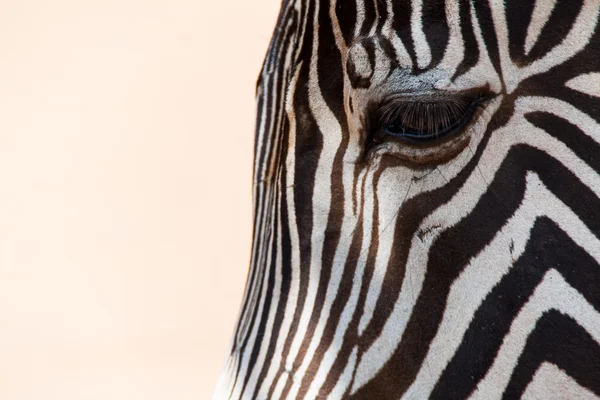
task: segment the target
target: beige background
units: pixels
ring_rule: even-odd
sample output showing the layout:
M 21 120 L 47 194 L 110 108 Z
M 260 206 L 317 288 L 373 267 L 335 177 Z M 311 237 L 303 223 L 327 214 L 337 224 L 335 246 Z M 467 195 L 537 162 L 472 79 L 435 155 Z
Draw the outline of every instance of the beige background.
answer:
M 241 297 L 248 264 L 251 233 L 251 165 L 254 118 L 254 86 L 278 10 L 279 0 L 54 0 L 0 0 L 0 400 L 101 399 L 209 399 L 224 358 Z

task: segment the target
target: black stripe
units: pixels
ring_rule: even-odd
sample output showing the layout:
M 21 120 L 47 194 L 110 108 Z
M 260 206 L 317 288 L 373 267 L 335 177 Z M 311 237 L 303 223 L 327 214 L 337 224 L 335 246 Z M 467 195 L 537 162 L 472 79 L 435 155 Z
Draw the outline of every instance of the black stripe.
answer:
M 531 2 L 515 0 L 505 0 L 506 18 L 507 22 L 509 45 L 509 52 L 512 60 L 522 66 L 525 62 L 524 47 L 528 29 L 530 24 L 535 3 Z
M 534 112 L 525 115 L 526 119 L 535 126 L 543 130 L 550 135 L 561 141 L 581 159 L 593 169 L 600 173 L 600 144 L 583 132 L 576 126 L 565 120 L 552 114 L 544 112 Z
M 442 61 L 449 39 L 449 27 L 447 22 L 445 6 L 445 0 L 432 0 L 423 2 L 422 16 L 423 24 L 423 31 L 427 39 L 431 52 L 431 64 L 423 70 L 428 70 L 434 68 Z
M 356 0 L 336 0 L 336 14 L 340 28 L 347 46 L 350 46 L 352 41 L 353 41 L 356 22 Z
M 347 133 L 346 117 L 343 105 L 343 82 L 342 57 L 336 45 L 334 33 L 330 24 L 325 23 L 329 20 L 329 9 L 321 7 L 319 17 L 320 21 L 319 28 L 319 57 L 317 71 L 318 82 L 323 98 L 329 109 L 333 111 L 337 122 L 345 134 L 334 158 L 334 165 L 342 164 L 344 152 L 349 139 Z M 331 205 L 323 242 L 323 251 L 319 258 L 324 265 L 333 265 L 334 253 L 328 250 L 336 248 L 339 242 L 344 206 L 344 193 L 342 183 L 342 169 L 334 169 L 329 180 L 331 191 Z M 330 281 L 331 273 L 331 268 L 324 268 L 320 271 L 319 282 L 317 289 L 315 304 L 311 316 L 307 331 L 303 333 L 303 338 L 295 364 L 300 366 L 304 361 L 305 355 L 313 339 L 323 307 L 327 290 Z M 302 379 L 302 386 L 310 385 L 309 375 L 305 375 Z
M 416 68 L 416 59 L 415 46 L 412 38 L 411 23 L 411 19 L 412 7 L 410 1 L 394 1 L 393 4 L 394 14 L 394 18 L 392 26 L 398 36 L 401 40 L 405 47 L 407 52 L 411 58 L 413 66 L 413 68 Z
M 545 217 L 540 217 L 534 225 L 529 241 L 523 254 L 514 264 L 510 271 L 490 293 L 475 314 L 459 348 L 445 370 L 432 393 L 431 399 L 446 399 L 448 394 L 455 398 L 467 398 L 490 368 L 503 341 L 514 319 L 540 283 L 548 269 L 555 269 L 591 303 L 600 306 L 600 277 L 596 272 L 600 266 L 582 248 L 577 245 L 552 221 Z M 552 348 L 547 348 L 546 357 L 552 353 Z
M 554 9 L 549 19 L 541 32 L 539 39 L 532 49 L 527 58 L 528 63 L 532 62 L 537 59 L 541 58 L 556 46 L 562 42 L 572 27 L 583 6 L 584 0 L 569 0 L 568 2 L 562 1 L 557 1 Z
M 486 1 L 476 1 L 471 4 L 473 4 L 482 34 L 483 39 L 491 62 L 499 76 L 502 76 L 502 72 L 499 54 L 498 39 L 495 32 L 495 27 L 489 3 Z
M 280 207 L 273 207 L 273 217 L 271 221 L 269 232 L 266 243 L 271 243 L 271 259 L 268 265 L 265 264 L 263 268 L 269 270 L 269 274 L 266 288 L 264 305 L 262 314 L 255 316 L 252 321 L 253 326 L 255 322 L 259 323 L 255 342 L 251 352 L 248 364 L 248 371 L 252 371 L 257 366 L 256 363 L 260 350 L 268 344 L 263 340 L 267 326 L 271 305 L 275 283 L 275 277 L 277 273 L 277 243 L 278 239 L 277 234 L 277 220 Z M 244 393 L 252 373 L 247 373 L 242 388 L 242 393 Z M 257 308 L 260 306 L 260 295 L 255 303 Z M 278 205 L 277 199 L 273 202 Z M 249 333 L 247 340 L 252 336 Z
M 352 318 L 343 339 L 343 344 L 342 349 L 338 354 L 334 363 L 319 394 L 322 398 L 326 398 L 330 394 L 348 362 L 354 347 L 358 344 L 360 349 L 361 336 L 359 338 L 358 329 L 360 320 L 363 314 L 360 310 L 364 310 L 369 287 L 374 275 L 376 257 L 379 246 L 379 237 L 378 233 L 380 229 L 379 213 L 379 199 L 377 195 L 377 188 L 382 174 L 385 168 L 378 168 L 373 174 L 373 194 L 374 198 L 371 233 L 371 241 L 367 253 L 364 273 L 361 281 L 359 294 Z M 358 255 L 354 258 L 347 259 L 347 265 L 358 265 L 358 260 L 361 256 L 362 240 L 357 245 Z M 348 396 L 352 385 L 350 384 L 344 396 Z M 365 198 L 363 196 L 363 205 L 362 209 L 364 209 Z M 361 359 L 357 358 L 357 365 Z M 351 289 L 346 292 L 349 294 Z
M 375 23 L 376 13 L 375 5 L 372 0 L 363 0 L 364 12 L 364 18 L 362 26 L 358 34 L 360 37 L 364 37 L 368 36 L 373 24 Z
M 311 238 L 313 214 L 312 198 L 314 193 L 314 179 L 321 151 L 323 146 L 322 135 L 310 110 L 308 87 L 310 67 L 314 43 L 313 38 L 314 24 L 313 19 L 309 17 L 306 23 L 306 33 L 298 59 L 303 61 L 298 80 L 307 84 L 299 84 L 294 94 L 294 102 L 296 114 L 296 127 L 297 137 L 295 151 L 296 164 L 292 166 L 295 170 L 294 199 L 296 210 L 296 223 L 298 228 L 300 260 L 299 270 L 300 276 L 298 300 L 289 333 L 284 346 L 282 357 L 284 363 L 288 356 L 294 338 L 298 333 L 303 336 L 304 332 L 298 332 L 298 326 L 305 304 L 310 279 L 311 249 Z M 311 1 L 307 12 L 308 16 L 313 16 L 315 12 L 315 2 Z M 282 396 L 285 397 L 291 386 L 291 380 L 288 380 Z M 280 378 L 286 366 L 282 365 L 277 375 L 276 380 Z M 284 262 L 291 262 L 291 260 L 284 260 Z
M 516 399 L 521 397 L 539 366 L 544 362 L 550 362 L 561 369 L 581 386 L 587 388 L 596 395 L 600 397 L 600 346 L 585 329 L 580 326 L 574 319 L 555 310 L 551 310 L 542 317 L 538 322 L 535 329 L 528 338 L 526 346 L 513 373 L 509 384 L 503 396 L 504 400 Z
M 459 14 L 464 50 L 463 59 L 457 68 L 453 80 L 469 71 L 472 67 L 476 65 L 479 60 L 480 54 L 479 48 L 473 28 L 473 25 L 471 21 L 471 2 L 467 0 L 460 0 L 459 3 L 460 9 Z
M 289 227 L 286 223 L 289 217 L 288 212 L 288 206 L 286 196 L 286 191 L 282 189 L 282 193 L 279 205 L 281 214 L 281 254 L 282 262 L 280 274 L 281 284 L 279 301 L 272 326 L 271 337 L 265 359 L 266 361 L 263 365 L 257 381 L 258 383 L 256 387 L 252 398 L 256 398 L 271 365 L 268 361 L 272 359 L 275 353 L 277 341 L 279 337 L 289 294 L 292 279 L 292 273 L 290 264 L 284 260 L 291 260 L 291 243 L 289 233 Z M 280 188 L 286 188 L 286 170 L 285 163 L 281 163 Z M 288 135 L 286 134 L 283 139 L 282 153 L 286 154 L 288 146 Z M 288 120 L 286 118 L 283 132 L 289 132 Z M 276 247 L 274 247 L 273 258 L 275 262 L 277 256 Z M 261 346 L 267 346 L 267 343 L 261 343 Z M 275 385 L 273 385 L 269 390 L 273 390 Z

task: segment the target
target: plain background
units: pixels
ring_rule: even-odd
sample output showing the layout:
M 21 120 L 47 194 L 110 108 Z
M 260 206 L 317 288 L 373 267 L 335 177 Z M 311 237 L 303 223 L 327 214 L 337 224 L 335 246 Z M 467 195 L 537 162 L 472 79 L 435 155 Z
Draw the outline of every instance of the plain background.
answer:
M 209 399 L 228 347 L 247 274 L 251 235 L 251 181 L 255 83 L 279 9 L 279 0 L 54 0 L 2 0 L 0 7 L 0 400 L 101 400 Z

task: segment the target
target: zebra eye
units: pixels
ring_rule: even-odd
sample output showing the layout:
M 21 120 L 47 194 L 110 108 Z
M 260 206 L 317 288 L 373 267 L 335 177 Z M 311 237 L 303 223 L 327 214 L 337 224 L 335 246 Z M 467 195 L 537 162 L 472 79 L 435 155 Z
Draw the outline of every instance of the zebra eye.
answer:
M 390 137 L 412 144 L 429 144 L 449 137 L 463 130 L 471 121 L 479 108 L 487 97 L 479 93 L 448 98 L 393 98 L 379 109 L 379 138 Z

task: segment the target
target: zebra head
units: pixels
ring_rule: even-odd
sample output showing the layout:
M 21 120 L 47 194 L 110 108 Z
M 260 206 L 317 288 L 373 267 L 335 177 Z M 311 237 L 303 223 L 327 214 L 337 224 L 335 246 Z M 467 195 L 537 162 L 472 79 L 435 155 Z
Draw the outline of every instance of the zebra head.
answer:
M 520 398 L 572 398 L 600 396 L 600 60 L 599 0 L 393 0 L 361 1 L 285 0 L 259 82 L 254 175 L 254 241 L 248 282 L 229 357 L 215 395 L 219 399 L 331 399 Z

